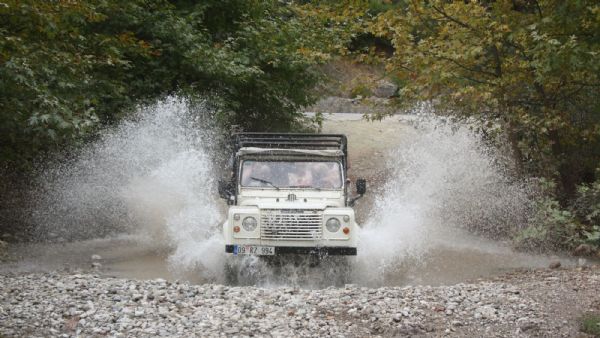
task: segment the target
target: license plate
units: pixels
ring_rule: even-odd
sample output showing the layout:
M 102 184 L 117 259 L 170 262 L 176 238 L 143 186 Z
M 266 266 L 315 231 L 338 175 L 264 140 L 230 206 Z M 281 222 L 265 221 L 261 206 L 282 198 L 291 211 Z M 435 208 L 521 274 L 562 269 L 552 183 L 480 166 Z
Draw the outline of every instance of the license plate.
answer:
M 246 245 L 234 245 L 233 255 L 275 255 L 275 248 L 271 246 L 266 246 Z

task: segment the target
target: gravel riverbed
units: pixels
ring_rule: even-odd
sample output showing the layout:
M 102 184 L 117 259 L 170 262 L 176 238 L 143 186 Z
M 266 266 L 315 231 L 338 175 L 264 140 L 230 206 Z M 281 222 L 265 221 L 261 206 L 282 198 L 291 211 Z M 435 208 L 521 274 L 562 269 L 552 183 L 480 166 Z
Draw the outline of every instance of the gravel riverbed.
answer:
M 0 336 L 174 336 L 432 336 L 580 336 L 578 318 L 582 313 L 600 310 L 600 267 L 593 266 L 584 268 L 514 272 L 497 278 L 447 286 L 419 286 L 368 288 L 349 285 L 339 288 L 308 290 L 291 287 L 277 288 L 236 287 L 210 284 L 196 285 L 159 279 L 142 281 L 104 277 L 91 274 L 47 273 L 1 275 L 0 280 Z

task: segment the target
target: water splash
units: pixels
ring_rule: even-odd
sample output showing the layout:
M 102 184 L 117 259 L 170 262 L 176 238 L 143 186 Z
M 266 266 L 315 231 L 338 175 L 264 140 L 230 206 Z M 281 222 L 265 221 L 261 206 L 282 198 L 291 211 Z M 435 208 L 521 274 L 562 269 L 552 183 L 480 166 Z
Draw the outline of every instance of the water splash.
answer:
M 132 234 L 137 243 L 158 249 L 166 248 L 172 251 L 169 260 L 173 268 L 183 270 L 201 266 L 206 270 L 219 273 L 217 253 L 222 254 L 222 241 L 218 227 L 221 216 L 215 195 L 214 158 L 211 154 L 215 136 L 210 127 L 210 111 L 205 104 L 193 104 L 188 100 L 177 97 L 169 97 L 152 105 L 140 107 L 131 119 L 103 132 L 98 140 L 87 145 L 71 159 L 45 170 L 41 177 L 42 192 L 37 196 L 33 216 L 40 233 L 52 239 L 64 240 L 90 238 L 127 233 Z M 219 251 L 213 248 L 218 245 Z
M 400 285 L 410 283 L 441 283 L 474 277 L 479 273 L 488 275 L 501 268 L 547 265 L 546 261 L 515 253 L 505 246 L 469 234 L 476 231 L 490 236 L 501 235 L 524 224 L 530 206 L 526 186 L 513 179 L 500 154 L 489 147 L 465 124 L 450 122 L 428 114 L 414 125 L 419 131 L 409 140 L 398 145 L 389 155 L 388 170 L 392 172 L 360 233 L 359 256 L 352 258 L 354 272 L 345 277 L 346 267 L 334 258 L 315 266 L 309 259 L 272 266 L 250 257 L 245 260 L 253 275 L 239 283 L 244 284 L 252 280 L 263 286 L 298 285 L 305 287 L 325 287 L 342 281 L 368 285 Z M 150 258 L 164 265 L 166 251 L 168 266 L 175 276 L 200 282 L 224 280 L 223 269 L 226 259 L 219 227 L 225 208 L 216 197 L 214 135 L 210 126 L 210 109 L 177 97 L 170 97 L 153 105 L 140 107 L 134 117 L 102 133 L 98 140 L 86 146 L 70 160 L 44 170 L 32 214 L 41 233 L 55 240 L 93 238 L 126 233 L 139 245 L 162 252 Z M 414 266 L 426 268 L 417 271 Z M 187 277 L 191 274 L 201 279 Z
M 508 164 L 498 160 L 503 157 L 497 151 L 487 146 L 468 124 L 454 122 L 425 113 L 413 123 L 420 131 L 416 137 L 389 153 L 389 166 L 392 173 L 360 234 L 359 254 L 355 278 L 359 283 L 382 284 L 388 274 L 399 274 L 410 269 L 411 265 L 426 264 L 432 254 L 455 249 L 462 245 L 463 250 L 488 251 L 500 250 L 496 243 L 468 234 L 475 233 L 488 237 L 501 237 L 524 225 L 531 206 L 527 186 L 511 177 Z M 513 253 L 506 247 L 503 252 Z

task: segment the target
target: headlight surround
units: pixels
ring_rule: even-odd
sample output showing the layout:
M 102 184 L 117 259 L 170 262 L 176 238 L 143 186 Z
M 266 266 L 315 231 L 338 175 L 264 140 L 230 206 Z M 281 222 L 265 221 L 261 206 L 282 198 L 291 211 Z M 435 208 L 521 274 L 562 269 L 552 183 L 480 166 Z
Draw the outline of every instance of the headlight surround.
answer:
M 333 217 L 327 220 L 326 224 L 325 224 L 328 231 L 333 233 L 338 232 L 341 226 L 341 222 L 337 218 Z
M 248 216 L 244 218 L 242 222 L 242 227 L 243 227 L 245 231 L 250 232 L 254 231 L 256 228 L 258 224 L 257 219 L 251 216 Z

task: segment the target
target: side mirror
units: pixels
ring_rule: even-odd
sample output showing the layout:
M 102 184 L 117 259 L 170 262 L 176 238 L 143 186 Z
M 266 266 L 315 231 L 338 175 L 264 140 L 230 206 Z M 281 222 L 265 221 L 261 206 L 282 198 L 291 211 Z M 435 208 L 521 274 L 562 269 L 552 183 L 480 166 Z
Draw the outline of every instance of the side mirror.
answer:
M 361 178 L 358 178 L 356 182 L 356 189 L 358 194 L 360 195 L 364 195 L 366 192 L 366 180 Z
M 228 200 L 230 197 L 232 193 L 232 185 L 230 181 L 219 180 L 218 183 L 218 191 L 221 198 Z

